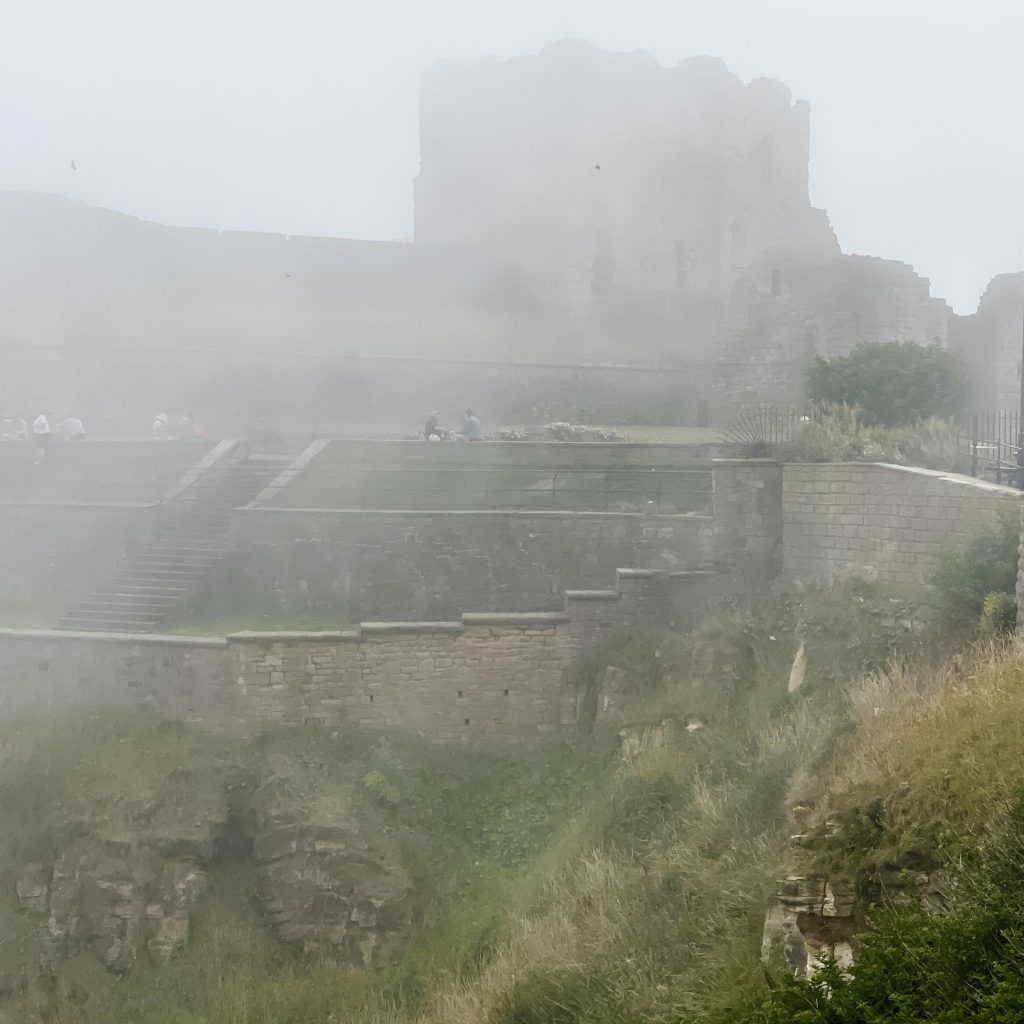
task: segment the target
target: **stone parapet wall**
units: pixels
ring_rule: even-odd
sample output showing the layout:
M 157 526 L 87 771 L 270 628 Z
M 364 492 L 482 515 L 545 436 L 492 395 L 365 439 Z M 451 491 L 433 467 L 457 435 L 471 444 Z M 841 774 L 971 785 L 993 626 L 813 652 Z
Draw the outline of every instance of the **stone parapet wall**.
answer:
M 249 508 L 236 510 L 232 519 L 232 553 L 226 572 L 210 583 L 210 597 L 221 607 L 269 597 L 279 606 L 292 610 L 327 610 L 354 620 L 367 617 L 406 620 L 442 620 L 469 606 L 484 611 L 556 610 L 562 607 L 565 591 L 605 586 L 620 566 L 672 571 L 704 569 L 711 561 L 711 518 L 706 516 L 663 516 L 634 513 L 524 512 L 485 511 L 439 512 Z
M 909 467 L 867 463 L 787 464 L 783 470 L 784 572 L 792 577 L 807 579 L 849 569 L 870 569 L 881 581 L 901 585 L 919 585 L 928 583 L 943 553 L 964 549 L 981 530 L 996 526 L 1004 514 L 1015 516 L 1024 496 L 1020 491 L 964 476 Z
M 312 725 L 330 728 L 344 726 L 414 734 L 430 742 L 476 745 L 486 749 L 533 745 L 574 731 L 580 716 L 579 690 L 570 670 L 580 653 L 614 630 L 647 619 L 668 619 L 678 600 L 702 600 L 705 574 L 668 576 L 624 569 L 614 590 L 570 594 L 561 611 L 517 614 L 475 613 L 444 622 L 368 622 L 351 631 L 238 633 L 222 638 L 0 630 L 0 713 L 12 715 L 22 706 L 58 714 L 79 705 L 145 709 L 219 733 L 246 736 L 274 726 Z

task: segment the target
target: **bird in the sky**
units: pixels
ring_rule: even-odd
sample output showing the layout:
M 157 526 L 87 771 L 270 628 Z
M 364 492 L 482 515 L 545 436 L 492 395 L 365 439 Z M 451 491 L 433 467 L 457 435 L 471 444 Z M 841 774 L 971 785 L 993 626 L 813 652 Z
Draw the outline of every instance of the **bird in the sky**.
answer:
M 76 163 L 73 159 L 70 164 L 71 169 L 77 172 L 77 168 Z
M 599 164 L 595 164 L 595 170 L 600 171 L 600 169 L 601 169 Z

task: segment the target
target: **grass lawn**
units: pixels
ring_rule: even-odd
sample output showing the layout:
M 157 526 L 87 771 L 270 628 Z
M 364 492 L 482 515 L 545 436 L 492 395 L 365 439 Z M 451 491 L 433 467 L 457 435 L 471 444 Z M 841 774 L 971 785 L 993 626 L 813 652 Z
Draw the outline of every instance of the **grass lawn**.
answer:
M 720 442 L 722 437 L 721 428 L 670 426 L 615 426 L 606 428 L 615 431 L 623 436 L 626 441 L 633 442 L 687 444 L 703 444 Z

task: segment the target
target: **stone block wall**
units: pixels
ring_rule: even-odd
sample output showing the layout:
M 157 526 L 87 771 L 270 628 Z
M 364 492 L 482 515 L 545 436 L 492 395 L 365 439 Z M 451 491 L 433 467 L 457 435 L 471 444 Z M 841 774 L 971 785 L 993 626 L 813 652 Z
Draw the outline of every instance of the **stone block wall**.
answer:
M 69 632 L 0 630 L 0 713 L 11 715 L 21 706 L 56 713 L 74 713 L 75 706 L 139 707 L 222 734 L 251 735 L 267 727 L 296 725 L 343 726 L 411 733 L 431 742 L 468 744 L 490 749 L 534 744 L 571 733 L 579 719 L 579 695 L 569 670 L 580 652 L 612 629 L 633 624 L 643 617 L 669 616 L 677 599 L 706 578 L 638 572 L 623 573 L 615 590 L 571 594 L 561 612 L 521 614 L 475 613 L 447 622 L 365 623 L 349 632 L 239 633 L 222 639 Z M 699 588 L 690 599 L 702 600 Z
M 218 730 L 242 732 L 235 704 L 236 691 L 229 685 L 226 639 L 81 633 L 52 630 L 22 630 L 0 629 L 0 713 L 8 716 L 21 707 L 58 715 L 71 712 L 79 706 L 151 709 L 176 720 L 207 724 Z
M 783 526 L 782 513 L 782 466 L 773 460 L 716 460 L 713 465 L 713 545 L 715 564 L 735 571 L 774 575 L 781 567 Z
M 636 513 L 515 512 L 388 512 L 260 508 L 237 509 L 232 519 L 232 556 L 224 573 L 211 581 L 209 597 L 220 607 L 268 598 L 286 609 L 330 611 L 353 621 L 363 618 L 425 620 L 448 618 L 467 607 L 487 611 L 559 610 L 566 590 L 606 586 L 620 567 L 673 571 L 704 568 L 711 560 L 711 518 L 704 516 L 647 516 Z
M 851 568 L 869 568 L 881 581 L 901 585 L 927 584 L 943 553 L 965 548 L 981 529 L 997 526 L 1003 514 L 1015 516 L 1024 496 L 1020 491 L 963 476 L 908 467 L 866 463 L 839 464 L 787 464 L 783 472 L 784 572 L 798 578 L 820 577 Z

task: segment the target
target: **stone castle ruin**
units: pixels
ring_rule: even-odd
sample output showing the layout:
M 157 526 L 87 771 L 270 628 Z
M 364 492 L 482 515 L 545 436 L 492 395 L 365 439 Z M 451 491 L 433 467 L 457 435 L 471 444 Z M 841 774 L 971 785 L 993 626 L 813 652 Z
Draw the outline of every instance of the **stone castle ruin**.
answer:
M 824 212 L 811 206 L 808 195 L 809 107 L 779 82 L 758 78 L 745 85 L 718 60 L 701 56 L 668 69 L 644 54 L 615 54 L 569 39 L 530 57 L 437 67 L 423 78 L 420 171 L 415 184 L 415 240 L 386 243 L 165 227 L 50 196 L 0 192 L 0 406 L 71 406 L 100 429 L 126 430 L 150 420 L 156 407 L 196 408 L 221 437 L 261 424 L 324 434 L 406 428 L 435 406 L 452 418 L 471 400 L 492 424 L 575 418 L 607 423 L 726 424 L 746 405 L 800 402 L 809 360 L 844 353 L 859 343 L 897 340 L 946 345 L 961 353 L 971 368 L 977 408 L 1016 407 L 1024 274 L 996 278 L 974 316 L 957 316 L 906 263 L 843 253 Z

